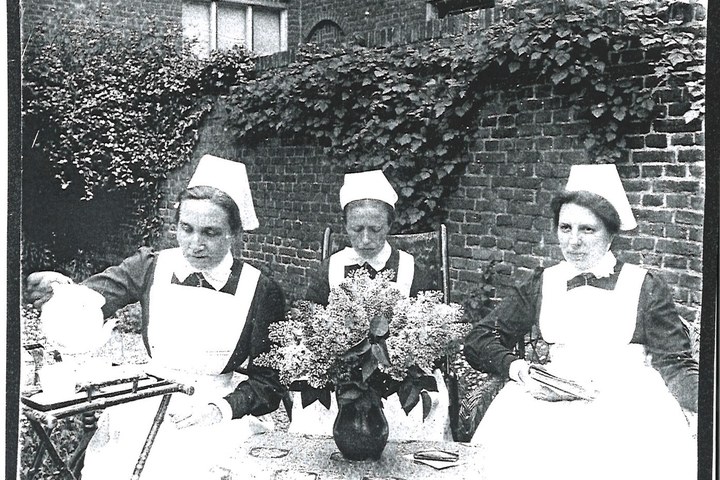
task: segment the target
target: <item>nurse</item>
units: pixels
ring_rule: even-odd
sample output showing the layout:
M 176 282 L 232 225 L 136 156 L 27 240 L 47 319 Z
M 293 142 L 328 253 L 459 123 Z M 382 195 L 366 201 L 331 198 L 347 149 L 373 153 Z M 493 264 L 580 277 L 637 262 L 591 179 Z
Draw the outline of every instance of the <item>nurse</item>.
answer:
M 326 306 L 331 288 L 337 286 L 350 274 L 360 269 L 367 271 L 372 279 L 380 272 L 392 271 L 391 281 L 406 296 L 414 296 L 420 291 L 437 289 L 430 274 L 417 263 L 412 255 L 389 244 L 387 239 L 395 217 L 395 205 L 399 197 L 381 170 L 346 174 L 339 195 L 345 229 L 351 245 L 335 253 L 321 263 L 318 269 L 311 274 L 305 299 Z M 384 413 L 389 425 L 389 439 L 409 439 L 443 441 L 452 439 L 449 418 L 449 395 L 441 372 L 437 368 L 432 376 L 437 386 L 437 391 L 428 392 L 432 402 L 430 413 L 423 419 L 423 409 L 420 403 L 407 414 L 402 409 L 396 393 L 383 400 Z M 294 392 L 292 420 L 289 428 L 291 432 L 330 435 L 337 412 L 334 395 L 329 410 L 318 401 L 303 407 L 300 392 Z
M 694 441 L 684 411 L 697 412 L 698 393 L 698 363 L 692 356 L 689 336 L 675 308 L 670 289 L 658 274 L 616 258 L 610 247 L 620 230 L 633 230 L 637 225 L 615 165 L 573 165 L 566 187 L 551 203 L 555 228 L 564 261 L 537 271 L 519 285 L 491 314 L 479 320 L 464 342 L 467 361 L 479 370 L 496 372 L 510 379 L 491 404 L 471 441 L 484 445 L 487 455 L 482 467 L 482 478 L 591 479 L 627 478 L 696 479 Z M 583 399 L 551 389 L 534 379 L 527 361 L 518 357 L 511 348 L 536 326 L 549 348 L 548 370 L 583 387 L 590 395 Z
M 142 309 L 142 337 L 151 358 L 150 371 L 195 387 L 195 395 L 172 395 L 166 420 L 161 426 L 142 474 L 142 479 L 191 478 L 212 478 L 212 469 L 248 436 L 273 427 L 263 416 L 276 409 L 284 391 L 274 370 L 253 365 L 253 358 L 269 349 L 268 324 L 283 320 L 285 300 L 281 289 L 255 267 L 232 254 L 231 247 L 242 231 L 258 228 L 245 165 L 206 154 L 201 160 L 187 188 L 180 194 L 176 216 L 178 247 L 159 251 L 143 248 L 123 262 L 85 280 L 82 284 L 104 296 L 103 314 L 107 318 L 125 305 L 140 301 Z M 86 453 L 82 479 L 126 479 L 130 478 L 161 399 L 156 397 L 110 408 L 104 411 Z M 53 282 L 70 283 L 70 279 L 56 272 L 37 272 L 27 276 L 28 298 L 40 307 L 51 297 Z

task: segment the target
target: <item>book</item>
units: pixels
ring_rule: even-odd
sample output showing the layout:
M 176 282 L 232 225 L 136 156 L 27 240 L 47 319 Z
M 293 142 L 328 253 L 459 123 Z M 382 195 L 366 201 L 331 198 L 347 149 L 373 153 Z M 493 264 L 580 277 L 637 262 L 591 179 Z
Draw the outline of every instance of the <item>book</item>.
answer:
M 597 393 L 595 390 L 589 389 L 571 380 L 560 377 L 551 373 L 544 367 L 540 365 L 531 365 L 529 371 L 531 378 L 548 388 L 559 394 L 570 395 L 573 399 L 586 400 L 593 400 Z

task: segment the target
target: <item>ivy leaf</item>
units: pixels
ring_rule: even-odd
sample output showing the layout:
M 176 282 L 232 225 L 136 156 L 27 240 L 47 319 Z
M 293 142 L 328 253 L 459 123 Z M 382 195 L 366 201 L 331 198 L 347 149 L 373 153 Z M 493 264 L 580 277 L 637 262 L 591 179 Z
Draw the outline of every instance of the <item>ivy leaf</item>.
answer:
M 566 64 L 570 59 L 570 54 L 564 51 L 558 51 L 555 56 L 554 59 L 557 64 L 557 65 L 562 66 Z
M 563 69 L 551 75 L 551 79 L 555 85 L 559 84 L 561 82 L 568 76 L 568 71 L 564 69 Z
M 613 113 L 613 117 L 619 121 L 621 121 L 625 119 L 627 109 L 625 107 L 621 107 L 621 108 L 614 109 Z
M 670 61 L 673 66 L 676 66 L 686 61 L 686 57 L 680 53 L 676 52 L 672 52 L 668 57 L 669 62 Z
M 700 112 L 697 110 L 690 110 L 686 112 L 685 112 L 683 116 L 685 123 L 689 123 L 694 120 L 700 117 Z
M 606 109 L 604 105 L 600 104 L 596 105 L 591 108 L 591 112 L 594 117 L 599 118 L 605 113 Z
M 398 119 L 390 119 L 386 124 L 389 130 L 395 130 L 400 124 L 400 120 Z

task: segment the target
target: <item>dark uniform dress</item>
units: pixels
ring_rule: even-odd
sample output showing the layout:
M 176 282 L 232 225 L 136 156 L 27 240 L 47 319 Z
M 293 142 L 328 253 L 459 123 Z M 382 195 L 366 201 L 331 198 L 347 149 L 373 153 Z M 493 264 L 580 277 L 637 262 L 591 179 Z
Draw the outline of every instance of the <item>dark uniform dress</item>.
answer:
M 158 252 L 143 249 L 123 262 L 87 279 L 83 284 L 102 294 L 106 300 L 103 310 L 106 317 L 128 304 L 140 301 L 143 316 L 142 335 L 151 358 L 149 371 L 196 387 L 194 395 L 173 394 L 168 413 L 195 405 L 216 404 L 224 415 L 219 424 L 175 429 L 173 422 L 166 421 L 162 424 L 142 475 L 142 479 L 161 478 L 207 478 L 212 468 L 249 435 L 273 427 L 262 416 L 276 409 L 284 391 L 274 370 L 253 365 L 253 358 L 269 349 L 268 324 L 284 319 L 284 296 L 278 285 L 247 263 L 233 259 L 227 283 L 218 291 L 206 282 L 199 287 L 182 284 L 175 273 L 185 264 L 180 249 L 171 249 Z M 98 430 L 91 441 L 86 456 L 83 478 L 130 478 L 136 461 L 160 400 L 152 398 L 106 409 L 101 417 Z
M 483 466 L 483 478 L 494 479 L 530 476 L 541 479 L 612 478 L 694 479 L 696 459 L 692 434 L 680 406 L 696 412 L 698 367 L 692 356 L 688 334 L 675 310 L 670 290 L 660 278 L 637 266 L 618 262 L 610 252 L 604 260 L 611 264 L 606 275 L 582 276 L 567 262 L 537 272 L 522 284 L 491 314 L 481 320 L 465 340 L 465 354 L 472 367 L 508 376 L 509 366 L 517 358 L 509 348 L 535 325 L 549 346 L 548 370 L 597 391 L 596 399 L 552 402 L 534 399 L 519 383 L 509 382 L 491 404 L 472 441 L 487 447 L 487 461 Z
M 358 257 L 350 247 L 336 253 L 322 262 L 318 270 L 311 276 L 306 299 L 323 305 L 327 305 L 331 287 L 338 285 L 350 273 L 359 269 L 366 269 L 373 278 L 377 273 L 392 270 L 393 276 L 392 281 L 405 296 L 414 296 L 420 291 L 438 289 L 431 276 L 416 264 L 413 256 L 386 244 L 389 254 L 383 266 L 381 260 L 372 261 L 368 263 Z M 424 420 L 421 402 L 407 414 L 402 409 L 396 393 L 383 400 L 384 412 L 389 425 L 389 438 L 400 440 L 426 440 L 443 441 L 452 439 L 449 420 L 449 395 L 441 372 L 437 369 L 433 374 L 439 391 L 428 392 L 433 403 L 429 414 Z M 292 421 L 288 431 L 295 433 L 332 435 L 332 427 L 338 411 L 334 395 L 329 410 L 318 401 L 303 408 L 299 392 L 294 392 Z M 378 257 L 384 256 L 382 251 Z

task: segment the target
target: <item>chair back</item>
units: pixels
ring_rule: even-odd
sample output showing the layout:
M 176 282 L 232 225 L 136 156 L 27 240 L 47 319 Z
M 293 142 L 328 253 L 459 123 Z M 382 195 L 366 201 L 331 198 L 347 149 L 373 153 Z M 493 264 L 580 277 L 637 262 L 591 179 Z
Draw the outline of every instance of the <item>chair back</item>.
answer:
M 387 239 L 390 244 L 397 249 L 402 250 L 414 256 L 416 264 L 420 266 L 434 278 L 435 288 L 443 292 L 443 299 L 445 303 L 450 303 L 449 261 L 447 234 L 446 226 L 442 223 L 439 228 L 434 231 L 408 234 L 389 235 Z M 333 232 L 330 226 L 324 231 L 321 255 L 323 261 L 332 254 L 350 245 L 346 234 L 341 234 Z

